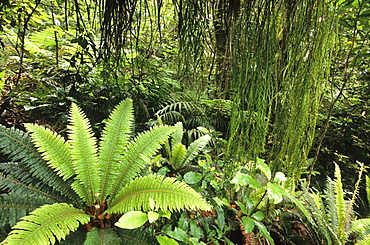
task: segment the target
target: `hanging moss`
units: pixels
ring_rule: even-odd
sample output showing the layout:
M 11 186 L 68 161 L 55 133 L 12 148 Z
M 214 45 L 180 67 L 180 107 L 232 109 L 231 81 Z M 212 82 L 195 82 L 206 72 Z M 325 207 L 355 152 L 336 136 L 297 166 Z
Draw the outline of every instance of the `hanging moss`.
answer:
M 264 1 L 257 0 L 244 2 L 239 21 L 234 28 L 233 69 L 231 85 L 235 105 L 232 115 L 228 155 L 241 162 L 263 156 L 268 158 L 269 163 L 274 171 L 282 171 L 293 180 L 297 180 L 302 172 L 307 166 L 306 162 L 307 154 L 311 145 L 316 122 L 316 115 L 322 92 L 329 70 L 329 60 L 334 41 L 332 28 L 333 18 L 328 5 L 325 1 L 304 0 L 298 1 Z

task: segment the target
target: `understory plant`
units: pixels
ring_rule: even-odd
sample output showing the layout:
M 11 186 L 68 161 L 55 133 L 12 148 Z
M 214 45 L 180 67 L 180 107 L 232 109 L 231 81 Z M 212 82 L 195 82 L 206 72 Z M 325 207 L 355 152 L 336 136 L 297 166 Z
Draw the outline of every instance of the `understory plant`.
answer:
M 32 137 L 18 130 L 0 127 L 0 149 L 13 161 L 0 164 L 1 175 L 0 188 L 6 192 L 0 195 L 0 212 L 1 225 L 10 224 L 13 229 L 2 244 L 54 244 L 58 242 L 66 244 L 156 244 L 156 239 L 152 236 L 146 236 L 145 230 L 126 230 L 142 226 L 148 219 L 151 223 L 160 216 L 168 216 L 168 212 L 187 209 L 200 209 L 209 210 L 210 206 L 196 191 L 186 184 L 175 179 L 148 173 L 147 168 L 154 154 L 176 129 L 176 127 L 164 126 L 157 126 L 133 137 L 133 100 L 127 99 L 116 106 L 107 121 L 100 141 L 94 137 L 89 122 L 82 111 L 76 104 L 72 104 L 69 115 L 68 140 L 54 132 L 39 125 L 25 124 Z M 134 225 L 130 224 L 138 220 Z
M 355 216 L 353 208 L 358 195 L 360 180 L 365 168 L 363 163 L 359 163 L 360 169 L 358 179 L 350 199 L 346 198 L 346 194 L 343 188 L 341 173 L 339 166 L 335 163 L 335 179 L 333 180 L 329 177 L 328 177 L 324 194 L 313 192 L 304 187 L 303 190 L 303 197 L 307 208 L 312 215 L 312 219 L 311 221 L 312 227 L 316 236 L 321 243 L 326 244 L 340 245 L 344 244 L 348 241 L 351 230 L 355 232 L 360 228 L 361 231 L 361 224 L 357 221 L 351 222 Z

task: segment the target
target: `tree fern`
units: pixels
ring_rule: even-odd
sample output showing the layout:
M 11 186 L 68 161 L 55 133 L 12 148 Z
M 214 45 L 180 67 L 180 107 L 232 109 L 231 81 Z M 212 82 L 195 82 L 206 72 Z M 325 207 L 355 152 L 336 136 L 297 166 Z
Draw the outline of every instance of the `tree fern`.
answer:
M 64 239 L 71 231 L 75 231 L 81 224 L 87 224 L 90 220 L 90 215 L 86 214 L 81 210 L 73 207 L 67 204 L 55 204 L 51 205 L 45 205 L 33 211 L 30 215 L 26 216 L 14 226 L 10 234 L 4 242 L 4 244 L 23 244 L 27 245 L 42 244 L 55 244 L 56 238 L 59 240 Z
M 154 209 L 171 210 L 179 210 L 184 208 L 191 209 L 200 209 L 209 210 L 210 206 L 206 203 L 202 201 L 202 197 L 193 189 L 184 183 L 178 181 L 174 178 L 163 178 L 163 176 L 157 175 L 150 175 L 146 176 L 140 177 L 133 181 L 119 192 L 115 199 L 112 200 L 110 207 L 105 213 L 115 213 L 126 212 L 130 210 L 138 210 L 142 209 L 145 211 L 151 210 L 150 203 L 150 199 L 155 200 Z

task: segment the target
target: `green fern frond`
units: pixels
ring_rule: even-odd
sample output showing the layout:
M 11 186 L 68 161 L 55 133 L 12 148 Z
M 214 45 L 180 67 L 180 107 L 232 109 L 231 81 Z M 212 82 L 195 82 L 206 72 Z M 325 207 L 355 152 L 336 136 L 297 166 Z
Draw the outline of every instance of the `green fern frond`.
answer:
M 339 240 L 343 241 L 346 239 L 347 235 L 345 232 L 345 227 L 346 223 L 345 220 L 346 212 L 346 208 L 343 188 L 341 180 L 341 174 L 339 166 L 335 163 L 335 178 L 334 185 L 336 196 L 337 215 L 338 219 L 338 223 L 337 232 Z
M 33 245 L 37 244 L 42 245 L 51 244 L 55 244 L 56 240 L 62 240 L 71 232 L 76 230 L 79 226 L 88 223 L 90 220 L 90 215 L 85 214 L 83 210 L 77 209 L 67 204 L 61 204 L 45 205 L 30 213 L 30 215 L 23 217 L 22 220 L 15 225 L 9 235 L 3 243 L 11 245 L 17 245 L 21 244 L 26 245 Z
M 38 125 L 32 124 L 25 124 L 27 131 L 31 132 L 31 136 L 35 145 L 40 153 L 42 153 L 43 158 L 47 161 L 50 166 L 57 171 L 58 175 L 62 176 L 64 180 L 68 179 L 75 174 L 74 169 L 73 163 L 70 152 L 69 148 L 64 139 L 59 135 L 49 129 L 43 127 Z
M 110 180 L 113 183 L 114 187 L 110 193 L 112 198 L 113 199 L 120 190 L 126 185 L 128 181 L 132 180 L 149 162 L 149 158 L 155 154 L 156 152 L 169 136 L 175 129 L 174 127 L 164 126 L 157 126 L 159 127 L 154 127 L 150 130 L 142 133 L 137 136 L 126 148 L 124 153 L 124 157 L 121 164 L 117 165 L 113 173 L 115 177 Z
M 370 244 L 370 218 L 366 218 L 364 219 L 360 219 L 352 222 L 351 227 L 351 231 L 357 234 L 358 236 L 356 243 L 356 245 L 361 245 Z
M 41 190 L 40 189 L 37 183 L 34 184 L 34 186 L 27 185 L 17 180 L 12 176 L 9 175 L 7 176 L 0 175 L 0 185 L 1 189 L 5 190 L 9 190 L 16 193 L 20 195 L 26 195 L 24 196 L 30 195 L 43 196 L 44 198 L 48 198 L 54 202 L 61 202 L 64 200 L 59 199 L 59 198 Z
M 182 167 L 186 165 L 192 160 L 194 159 L 194 158 L 205 145 L 210 141 L 211 137 L 209 135 L 205 135 L 192 142 L 190 145 L 187 150 L 186 154 L 179 167 L 181 168 Z
M 147 175 L 149 176 L 140 177 L 132 181 L 120 191 L 116 198 L 112 200 L 112 202 L 106 213 L 124 213 L 133 210 L 142 210 L 147 211 L 151 210 L 150 200 L 155 200 L 154 209 L 170 210 L 171 211 L 175 210 L 194 209 L 210 210 L 211 206 L 203 199 L 201 195 L 185 183 L 178 181 L 174 178 L 163 178 L 163 176 L 155 175 Z
M 182 143 L 183 136 L 184 132 L 183 125 L 181 122 L 179 122 L 175 124 L 176 130 L 171 136 L 171 145 L 172 147 L 176 145 L 177 144 Z
M 169 162 L 171 166 L 175 169 L 180 169 L 180 167 L 181 167 L 186 154 L 186 148 L 183 144 L 179 143 L 178 143 L 174 145 L 173 144 L 170 161 Z
M 326 212 L 330 221 L 331 229 L 336 230 L 337 230 L 338 224 L 338 216 L 336 201 L 336 196 L 334 184 L 334 181 L 330 179 L 330 177 L 327 178 L 326 186 L 325 191 L 324 189 L 326 202 L 325 201 L 326 208 L 325 212 Z
M 122 240 L 123 241 L 122 243 L 126 245 L 157 245 L 158 243 L 155 237 L 152 233 L 148 232 L 148 228 L 140 228 L 136 229 L 117 229 L 116 231 L 118 235 Z
M 370 178 L 367 176 L 365 176 L 366 182 L 366 193 L 368 202 L 370 205 Z
M 118 236 L 113 228 L 107 228 L 101 229 L 93 228 L 92 230 L 87 233 L 86 238 L 84 245 L 92 245 L 107 244 L 111 245 L 118 244 L 116 245 L 122 244 L 122 239 Z
M 55 191 L 59 192 L 65 196 L 73 198 L 73 192 L 74 193 L 69 184 L 64 181 L 55 171 L 49 167 L 43 159 L 41 155 L 34 146 L 32 140 L 29 135 L 17 129 L 13 128 L 9 129 L 0 124 L 0 149 L 1 153 L 8 155 L 9 159 L 13 161 L 17 162 L 27 170 L 35 179 L 35 183 L 41 182 L 50 187 Z
M 13 192 L 9 194 L 0 194 L 0 226 L 2 227 L 6 224 L 13 226 L 18 222 L 20 218 L 26 215 L 32 211 L 45 204 L 51 204 L 50 199 L 41 196 L 29 195 L 28 198 L 24 198 L 24 195 L 20 195 Z
M 72 185 L 72 187 L 80 197 L 90 205 L 96 202 L 99 191 L 100 181 L 99 182 L 98 168 L 97 153 L 96 140 L 92 132 L 89 121 L 87 120 L 85 115 L 82 111 L 76 104 L 72 103 L 69 119 L 70 123 L 67 127 L 69 131 L 69 142 L 71 153 L 71 155 L 74 162 L 76 176 L 76 180 Z
M 119 164 L 123 157 L 123 152 L 132 132 L 133 122 L 133 104 L 131 99 L 128 99 L 121 102 L 114 110 L 111 114 L 106 124 L 100 144 L 99 153 L 99 164 L 101 180 L 100 193 L 101 198 L 105 199 L 107 195 L 110 191 L 114 184 L 111 180 L 113 172 L 115 165 Z
M 18 193 L 18 194 L 27 196 L 32 194 L 40 196 L 44 196 L 53 200 L 59 202 L 72 202 L 76 204 L 80 203 L 80 200 L 76 193 L 68 186 L 68 189 L 63 191 L 52 188 L 33 176 L 26 168 L 18 163 L 10 162 L 6 163 L 0 163 L 0 169 L 4 174 L 0 174 L 1 177 L 0 182 L 0 189 L 7 190 L 11 190 Z

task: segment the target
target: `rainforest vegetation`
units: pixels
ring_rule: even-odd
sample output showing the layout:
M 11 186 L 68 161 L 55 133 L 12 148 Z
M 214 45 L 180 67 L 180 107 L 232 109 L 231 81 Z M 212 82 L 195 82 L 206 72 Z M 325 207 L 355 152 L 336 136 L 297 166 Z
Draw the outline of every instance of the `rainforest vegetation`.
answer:
M 370 180 L 369 176 L 370 138 L 370 2 L 366 0 L 202 0 L 0 0 L 0 244 L 146 244 L 150 245 L 203 244 L 214 245 L 311 244 L 315 245 L 370 244 Z

